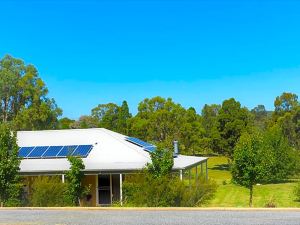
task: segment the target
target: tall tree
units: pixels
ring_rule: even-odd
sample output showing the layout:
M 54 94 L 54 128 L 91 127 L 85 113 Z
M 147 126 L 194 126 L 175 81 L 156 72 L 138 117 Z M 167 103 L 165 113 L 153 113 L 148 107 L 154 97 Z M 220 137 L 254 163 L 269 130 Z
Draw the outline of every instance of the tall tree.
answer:
M 202 136 L 204 131 L 201 122 L 201 117 L 196 112 L 194 108 L 185 109 L 181 105 L 176 103 L 170 98 L 166 99 L 158 96 L 150 99 L 147 98 L 139 103 L 138 112 L 136 116 L 130 120 L 130 135 L 135 136 L 154 143 L 162 148 L 173 149 L 173 140 L 178 140 L 179 142 L 180 151 L 186 154 L 194 154 L 202 152 L 202 147 L 200 143 L 200 139 Z
M 124 134 L 128 134 L 128 122 L 129 120 L 132 116 L 130 112 L 129 113 L 129 108 L 127 102 L 128 101 L 123 101 L 121 106 L 118 109 L 118 110 L 117 128 L 117 132 Z
M 179 104 L 174 103 L 170 98 L 166 99 L 159 97 L 155 97 L 151 99 L 146 99 L 139 103 L 138 113 L 133 121 L 139 126 L 134 125 L 131 129 L 131 133 L 136 136 L 139 134 L 145 134 L 145 137 L 137 136 L 146 140 L 161 144 L 163 148 L 172 148 L 172 141 L 180 139 L 180 131 L 185 114 L 185 109 Z
M 204 147 L 204 152 L 209 153 L 213 152 L 217 153 L 222 152 L 220 148 L 220 139 L 221 139 L 219 130 L 218 129 L 218 118 L 219 112 L 221 108 L 221 105 L 214 104 L 210 105 L 205 104 L 205 105 L 202 110 L 202 124 L 205 132 L 203 137 L 201 140 L 201 145 L 203 149 Z
M 32 65 L 25 65 L 23 61 L 12 57 L 6 54 L 0 61 L 0 117 L 3 122 L 7 122 L 12 121 L 14 124 L 16 129 L 26 130 L 49 129 L 57 127 L 58 122 L 57 117 L 63 112 L 56 105 L 54 100 L 47 97 L 48 91 L 43 81 L 39 78 L 37 69 Z
M 182 143 L 181 145 L 182 149 L 181 149 L 183 153 L 190 155 L 194 155 L 198 153 L 203 153 L 203 147 L 201 142 L 201 138 L 203 137 L 205 132 L 203 127 L 201 123 L 201 116 L 197 114 L 195 109 L 193 108 L 189 108 L 186 112 L 181 125 L 180 134 L 180 140 Z
M 9 127 L 5 124 L 0 124 L 0 200 L 1 206 L 8 204 L 9 202 L 12 204 L 18 204 L 18 199 L 20 192 L 20 188 L 19 181 L 20 183 L 19 170 L 20 160 L 18 157 L 18 147 L 16 139 L 16 133 L 12 132 Z
M 229 157 L 232 158 L 234 148 L 236 144 L 242 133 L 246 131 L 249 126 L 253 126 L 253 118 L 249 112 L 246 108 L 242 108 L 240 103 L 233 98 L 224 101 L 218 115 L 218 130 L 220 133 L 220 147 L 221 151 Z
M 269 125 L 272 126 L 277 125 L 281 128 L 284 135 L 288 140 L 290 145 L 295 148 L 299 150 L 300 150 L 300 106 L 298 101 L 298 97 L 296 94 L 290 93 L 284 93 L 280 96 L 276 97 L 274 104 L 275 108 L 275 110 L 272 116 L 273 120 L 272 119 L 272 124 Z
M 277 124 L 267 130 L 263 135 L 263 153 L 268 155 L 269 160 L 269 164 L 268 166 L 272 172 L 269 176 L 265 178 L 265 182 L 275 182 L 282 181 L 286 179 L 291 175 L 293 175 L 299 172 L 299 153 L 293 148 L 289 144 L 287 138 L 283 135 L 282 130 Z
M 298 100 L 298 96 L 296 94 L 284 92 L 281 96 L 276 97 L 274 104 L 275 108 L 275 113 L 280 114 L 284 113 L 285 112 L 289 112 L 293 110 L 296 106 L 299 106 Z
M 92 109 L 92 117 L 93 117 L 97 119 L 99 124 L 98 125 L 99 127 L 103 127 L 108 129 L 116 131 L 117 130 L 117 126 L 118 114 L 119 106 L 114 103 L 110 103 L 106 104 L 100 104 L 96 107 Z

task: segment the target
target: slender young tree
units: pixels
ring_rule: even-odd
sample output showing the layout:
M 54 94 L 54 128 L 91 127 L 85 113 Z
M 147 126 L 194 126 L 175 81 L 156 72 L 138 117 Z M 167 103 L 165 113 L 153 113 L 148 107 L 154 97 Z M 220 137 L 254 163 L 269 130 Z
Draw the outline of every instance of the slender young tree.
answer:
M 70 199 L 75 206 L 78 206 L 80 202 L 80 198 L 83 196 L 85 189 L 83 185 L 82 186 L 82 181 L 84 176 L 83 169 L 84 171 L 85 167 L 81 158 L 76 157 L 72 156 L 68 156 L 68 161 L 70 162 L 71 166 L 69 171 L 67 171 L 66 175 L 68 182 L 68 192 Z
M 242 135 L 240 139 L 235 148 L 233 157 L 232 170 L 232 176 L 234 181 L 239 184 L 248 188 L 249 190 L 249 206 L 252 207 L 253 203 L 253 189 L 254 185 L 263 180 L 271 174 L 270 168 L 267 166 L 271 164 L 268 160 L 271 160 L 268 156 L 268 152 L 263 150 L 263 139 L 262 135 L 258 133 L 251 134 L 247 134 L 247 133 Z
M 19 184 L 20 178 L 18 174 L 19 172 L 20 159 L 18 157 L 18 146 L 16 140 L 16 133 L 11 132 L 10 128 L 5 124 L 1 124 L 0 127 L 0 198 L 1 206 L 4 206 L 10 200 L 14 201 L 18 201 L 18 199 L 20 192 L 20 186 Z

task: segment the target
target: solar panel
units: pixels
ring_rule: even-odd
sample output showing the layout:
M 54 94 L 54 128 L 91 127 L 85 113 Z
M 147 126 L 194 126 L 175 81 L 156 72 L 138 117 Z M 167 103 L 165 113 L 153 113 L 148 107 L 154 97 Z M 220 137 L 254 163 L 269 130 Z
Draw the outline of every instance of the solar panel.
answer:
M 146 151 L 150 152 L 154 152 L 156 149 L 156 147 L 154 146 L 148 146 L 144 148 Z
M 126 139 L 127 141 L 137 145 L 144 148 L 144 150 L 149 151 L 147 152 L 152 152 L 156 150 L 156 146 L 155 146 L 151 144 L 146 142 L 134 137 L 127 137 Z
M 42 157 L 42 156 L 49 147 L 50 146 L 38 146 L 36 147 L 31 151 L 27 157 L 28 158 L 38 158 Z
M 21 147 L 20 149 L 19 147 L 19 152 L 18 156 L 22 158 L 28 157 L 26 156 L 35 148 L 33 147 Z
M 19 150 L 18 156 L 22 158 L 63 158 L 71 155 L 81 157 L 87 157 L 93 147 L 93 145 L 70 145 L 68 146 L 40 146 L 24 147 L 20 147 Z
M 72 155 L 72 154 L 74 151 L 78 146 L 79 145 L 73 145 L 71 146 L 64 146 L 61 150 L 57 155 L 57 157 L 66 157 Z
M 73 153 L 72 155 L 75 156 L 87 157 L 87 156 L 91 150 L 93 146 L 91 145 L 79 145 Z
M 56 157 L 57 155 L 63 147 L 64 146 L 50 146 L 43 155 L 43 158 L 49 158 Z

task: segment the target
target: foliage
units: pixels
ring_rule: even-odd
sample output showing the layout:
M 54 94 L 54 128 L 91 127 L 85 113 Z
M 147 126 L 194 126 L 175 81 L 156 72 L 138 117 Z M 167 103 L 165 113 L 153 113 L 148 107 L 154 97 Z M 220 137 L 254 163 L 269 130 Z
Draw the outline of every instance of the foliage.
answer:
M 59 119 L 58 124 L 59 122 L 58 128 L 61 129 L 71 129 L 71 125 L 75 122 L 75 120 L 70 119 L 66 117 Z
M 276 208 L 276 198 L 275 200 L 274 196 L 271 196 L 269 200 L 266 202 L 265 207 L 268 208 Z
M 254 132 L 251 134 L 244 134 L 240 139 L 235 149 L 232 171 L 233 180 L 237 183 L 250 189 L 250 205 L 252 205 L 252 196 L 253 186 L 257 183 L 266 183 L 282 181 L 297 172 L 297 167 L 299 160 L 299 154 L 292 149 L 283 135 L 280 129 L 276 126 L 274 126 L 264 133 Z
M 113 103 L 104 104 L 100 104 L 96 107 L 92 109 L 92 118 L 96 119 L 97 123 L 98 123 L 98 127 L 101 127 L 109 129 L 120 133 L 127 134 L 128 132 L 128 121 L 131 117 L 131 113 L 130 115 L 128 104 L 124 100 L 121 106 L 119 106 Z
M 140 174 L 134 175 L 127 175 L 123 187 L 123 191 L 125 199 L 125 206 L 133 206 L 156 207 L 166 207 L 170 206 L 177 207 L 185 207 L 200 206 L 204 204 L 213 197 L 216 189 L 216 184 L 210 181 L 206 183 L 203 179 L 197 183 L 194 183 L 190 186 L 186 185 L 183 181 L 181 181 L 175 176 L 167 176 L 155 177 L 148 173 L 145 172 Z
M 253 186 L 257 183 L 263 180 L 271 174 L 271 171 L 268 165 L 271 165 L 268 161 L 269 158 L 267 152 L 262 152 L 263 140 L 262 135 L 258 133 L 250 134 L 244 133 L 246 134 L 242 135 L 238 143 L 235 148 L 232 167 L 232 177 L 235 182 L 243 186 L 247 187 L 250 191 L 250 196 L 249 203 L 250 207 L 252 206 L 253 190 Z
M 255 107 L 251 110 L 251 112 L 254 117 L 254 126 L 261 130 L 265 130 L 267 128 L 269 119 L 270 119 L 270 114 L 266 109 L 264 105 L 259 105 Z
M 166 150 L 158 149 L 157 151 L 151 154 L 152 163 L 147 165 L 147 168 L 140 174 L 126 176 L 123 188 L 125 199 L 125 205 L 134 206 L 162 207 L 171 206 L 199 206 L 205 203 L 212 198 L 216 188 L 215 182 L 206 182 L 205 179 L 199 180 L 190 186 L 186 185 L 184 181 L 180 181 L 178 175 L 172 174 L 173 160 L 172 152 Z
M 0 117 L 3 122 L 13 121 L 16 130 L 27 130 L 50 129 L 56 128 L 58 123 L 57 118 L 63 112 L 56 105 L 54 100 L 47 98 L 48 90 L 41 78 L 39 78 L 37 69 L 32 65 L 25 65 L 23 61 L 12 57 L 6 54 L 0 61 Z
M 202 115 L 202 123 L 204 131 L 204 137 L 200 140 L 200 144 L 205 150 L 203 151 L 207 153 L 211 153 L 213 152 L 218 153 L 222 152 L 221 147 L 219 143 L 220 137 L 221 139 L 220 134 L 218 128 L 218 118 L 219 112 L 221 108 L 221 105 L 215 105 L 217 104 L 208 105 L 206 103 L 204 107 L 203 107 L 201 115 Z
M 298 96 L 296 94 L 284 92 L 281 96 L 276 97 L 276 98 L 274 102 L 275 110 L 275 115 L 282 115 L 283 113 L 292 111 L 295 107 L 299 106 L 298 100 Z
M 185 109 L 179 104 L 174 103 L 171 98 L 166 99 L 161 97 L 155 97 L 150 99 L 146 98 L 140 103 L 139 103 L 137 116 L 129 120 L 130 128 L 129 134 L 154 143 L 157 144 L 159 143 L 161 147 L 171 149 L 174 140 L 179 140 L 180 147 L 181 152 L 187 154 L 194 154 L 199 153 L 203 150 L 200 145 L 200 139 L 204 132 L 201 123 L 201 119 L 200 117 L 193 108 Z
M 16 140 L 16 133 L 11 131 L 9 127 L 5 124 L 0 124 L 0 183 L 0 199 L 1 205 L 20 205 L 20 197 L 21 191 L 20 178 L 18 174 L 20 169 L 19 167 L 20 163 L 20 159 L 18 157 L 18 146 Z
M 277 126 L 273 126 L 266 131 L 263 135 L 263 154 L 266 154 L 268 157 L 268 165 L 264 166 L 268 166 L 271 172 L 268 176 L 264 178 L 264 182 L 277 182 L 282 181 L 289 178 L 289 176 L 296 174 L 299 170 L 299 153 L 289 145 L 288 141 L 282 133 L 282 130 Z
M 219 149 L 223 152 L 219 152 L 226 155 L 232 159 L 233 155 L 234 148 L 242 133 L 246 131 L 249 126 L 251 127 L 253 126 L 252 122 L 253 118 L 249 112 L 246 108 L 241 108 L 241 104 L 232 98 L 224 101 L 218 115 L 217 120 L 217 128 L 219 132 L 220 136 L 219 143 Z
M 31 206 L 40 207 L 56 207 L 72 205 L 68 197 L 68 186 L 66 183 L 62 183 L 60 178 L 56 176 L 49 177 L 47 176 L 41 176 L 34 179 L 32 186 L 32 193 L 29 197 L 29 202 Z
M 151 153 L 151 159 L 152 163 L 147 164 L 147 169 L 152 176 L 156 178 L 169 175 L 170 174 L 174 163 L 173 156 L 173 152 L 165 149 L 162 149 L 158 148 L 157 150 Z
M 78 120 L 70 124 L 70 128 L 79 129 L 94 128 L 98 127 L 98 121 L 94 118 L 91 116 L 81 116 Z
M 69 161 L 71 165 L 70 170 L 66 172 L 66 175 L 68 183 L 68 191 L 67 193 L 69 198 L 73 205 L 78 206 L 80 202 L 80 199 L 90 190 L 88 190 L 82 185 L 82 181 L 84 176 L 83 169 L 84 171 L 85 167 L 81 158 L 76 157 L 72 156 L 68 156 L 68 161 Z

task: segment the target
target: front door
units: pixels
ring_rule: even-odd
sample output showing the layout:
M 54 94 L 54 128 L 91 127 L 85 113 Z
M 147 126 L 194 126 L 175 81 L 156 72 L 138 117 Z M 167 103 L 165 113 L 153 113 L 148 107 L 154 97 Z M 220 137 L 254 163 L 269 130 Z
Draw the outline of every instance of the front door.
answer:
M 99 175 L 98 178 L 98 187 L 99 205 L 110 205 L 112 202 L 112 191 L 111 186 L 112 184 L 111 175 Z

